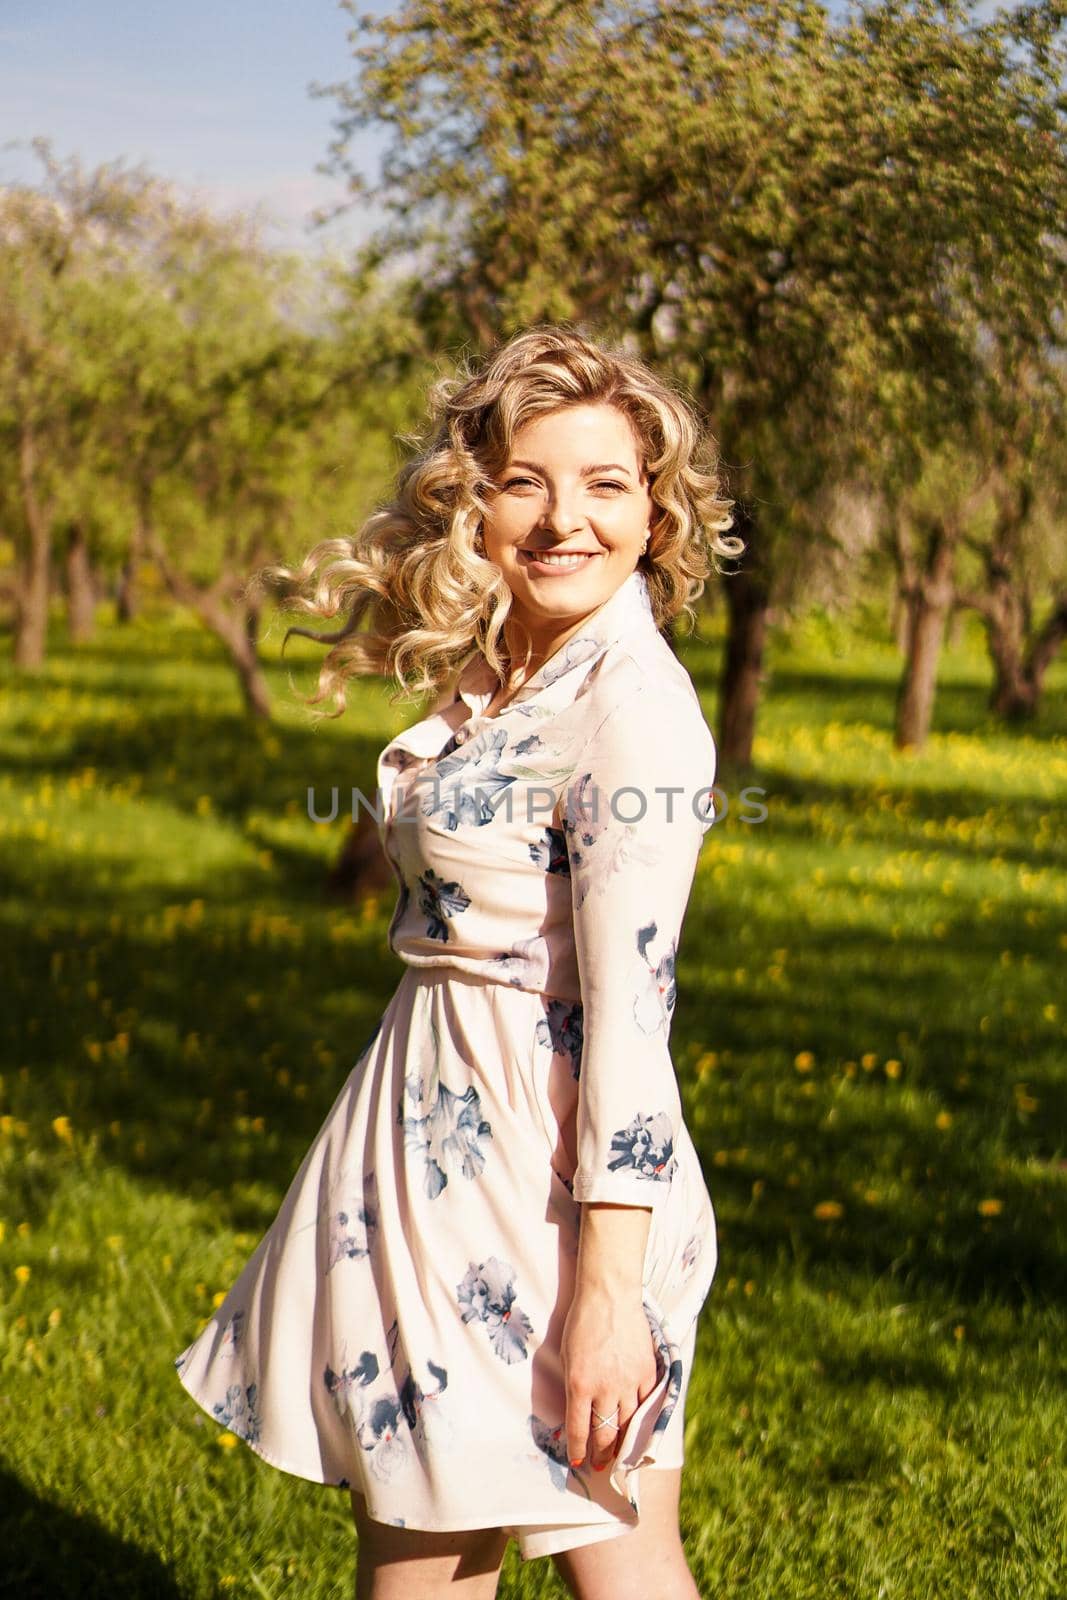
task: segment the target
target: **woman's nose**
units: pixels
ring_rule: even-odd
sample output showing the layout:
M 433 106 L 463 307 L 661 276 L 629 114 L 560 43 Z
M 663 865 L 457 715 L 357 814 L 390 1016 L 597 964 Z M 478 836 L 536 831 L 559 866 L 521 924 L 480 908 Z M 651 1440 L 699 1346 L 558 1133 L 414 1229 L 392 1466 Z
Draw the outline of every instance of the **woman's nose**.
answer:
M 573 531 L 584 526 L 585 518 L 572 499 L 553 493 L 541 519 L 541 526 L 559 538 L 565 538 Z

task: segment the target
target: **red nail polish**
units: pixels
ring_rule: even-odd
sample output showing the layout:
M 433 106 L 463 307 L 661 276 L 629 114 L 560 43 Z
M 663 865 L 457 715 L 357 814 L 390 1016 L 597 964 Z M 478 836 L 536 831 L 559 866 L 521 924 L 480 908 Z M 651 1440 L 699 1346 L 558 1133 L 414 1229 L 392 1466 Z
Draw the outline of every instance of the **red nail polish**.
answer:
M 570 1464 L 571 1468 L 576 1469 L 582 1465 L 582 1459 L 576 1460 L 571 1460 Z

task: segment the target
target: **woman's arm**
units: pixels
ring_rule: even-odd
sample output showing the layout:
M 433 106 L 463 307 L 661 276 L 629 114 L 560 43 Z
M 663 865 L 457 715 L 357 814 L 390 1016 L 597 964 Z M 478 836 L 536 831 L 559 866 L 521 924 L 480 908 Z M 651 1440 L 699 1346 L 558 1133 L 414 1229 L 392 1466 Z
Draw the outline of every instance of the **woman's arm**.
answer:
M 593 1466 L 605 1465 L 634 1412 L 656 1383 L 656 1362 L 643 1300 L 643 1266 L 653 1211 L 667 1201 L 677 1165 L 675 1151 L 682 1122 L 681 1098 L 668 1043 L 675 1000 L 675 958 L 701 843 L 711 821 L 706 792 L 715 777 L 715 744 L 696 704 L 676 683 L 645 674 L 634 664 L 613 680 L 617 702 L 592 733 L 563 805 L 583 1020 L 578 1077 L 577 1158 L 572 1194 L 583 1210 L 575 1297 L 564 1332 L 563 1353 L 567 1391 L 567 1435 L 572 1461 L 582 1461 L 591 1435 Z M 599 1426 L 593 1410 L 619 1424 Z
M 562 1346 L 566 1400 L 568 1458 L 573 1466 L 585 1459 L 588 1441 L 592 1440 L 592 1465 L 600 1471 L 611 1459 L 620 1429 L 598 1425 L 592 1409 L 607 1417 L 619 1406 L 619 1428 L 655 1386 L 657 1370 L 642 1294 L 643 1266 L 652 1213 L 650 1208 L 590 1202 L 583 1205 L 575 1292 L 564 1330 Z

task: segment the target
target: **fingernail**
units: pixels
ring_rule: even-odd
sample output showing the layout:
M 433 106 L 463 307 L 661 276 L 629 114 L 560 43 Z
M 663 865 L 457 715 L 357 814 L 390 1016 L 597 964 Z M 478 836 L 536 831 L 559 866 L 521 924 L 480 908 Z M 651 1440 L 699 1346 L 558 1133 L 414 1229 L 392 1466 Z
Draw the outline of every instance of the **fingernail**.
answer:
M 594 1470 L 599 1472 L 605 1470 L 608 1464 L 607 1461 L 599 1464 L 594 1464 Z
M 570 1464 L 571 1468 L 579 1468 L 582 1464 L 582 1459 L 578 1459 L 576 1460 L 571 1460 Z

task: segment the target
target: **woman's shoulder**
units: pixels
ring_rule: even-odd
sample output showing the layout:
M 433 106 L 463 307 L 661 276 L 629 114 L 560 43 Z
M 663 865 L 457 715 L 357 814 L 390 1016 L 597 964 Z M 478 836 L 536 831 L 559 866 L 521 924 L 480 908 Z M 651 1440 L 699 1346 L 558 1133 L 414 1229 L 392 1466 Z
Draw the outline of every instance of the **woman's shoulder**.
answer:
M 603 653 L 583 688 L 583 721 L 591 735 L 601 727 L 616 740 L 660 750 L 669 747 L 688 753 L 704 764 L 715 759 L 715 747 L 693 679 L 661 634 L 654 631 L 632 640 L 618 639 Z

